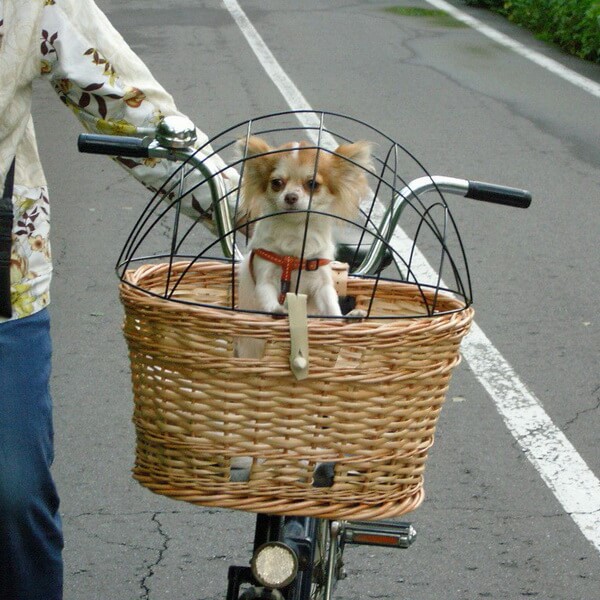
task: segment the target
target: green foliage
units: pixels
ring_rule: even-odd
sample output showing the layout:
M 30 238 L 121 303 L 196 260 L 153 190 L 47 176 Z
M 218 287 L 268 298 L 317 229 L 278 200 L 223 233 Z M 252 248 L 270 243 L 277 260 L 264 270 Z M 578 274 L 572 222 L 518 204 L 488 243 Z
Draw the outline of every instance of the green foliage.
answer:
M 468 5 L 485 7 L 505 15 L 512 21 L 531 30 L 541 39 L 558 45 L 571 54 L 596 62 L 600 63 L 600 0 L 464 0 Z

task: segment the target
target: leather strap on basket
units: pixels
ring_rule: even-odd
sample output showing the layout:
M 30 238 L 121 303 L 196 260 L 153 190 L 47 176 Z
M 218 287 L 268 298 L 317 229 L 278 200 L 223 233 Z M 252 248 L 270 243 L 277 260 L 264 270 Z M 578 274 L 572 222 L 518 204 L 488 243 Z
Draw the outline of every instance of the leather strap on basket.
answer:
M 304 294 L 298 294 L 288 293 L 287 297 L 290 333 L 290 367 L 297 380 L 305 379 L 309 373 L 309 353 L 308 330 L 307 307 L 307 296 Z
M 12 318 L 12 310 L 10 288 L 10 271 L 11 249 L 13 221 L 13 209 L 12 198 L 14 183 L 15 160 L 14 158 L 6 177 L 4 190 L 0 203 L 0 316 L 8 318 Z

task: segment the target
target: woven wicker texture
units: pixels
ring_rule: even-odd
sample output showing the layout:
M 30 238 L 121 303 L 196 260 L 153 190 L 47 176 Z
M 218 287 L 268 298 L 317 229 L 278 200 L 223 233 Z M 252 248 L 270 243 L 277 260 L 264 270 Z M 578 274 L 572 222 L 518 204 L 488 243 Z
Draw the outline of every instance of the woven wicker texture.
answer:
M 440 310 L 457 312 L 432 317 L 354 321 L 309 318 L 310 373 L 307 379 L 296 381 L 289 368 L 290 339 L 287 319 L 172 302 L 146 292 L 164 293 L 169 265 L 146 265 L 128 273 L 120 291 L 126 315 L 124 329 L 130 352 L 137 442 L 134 478 L 156 493 L 197 504 L 277 514 L 298 514 L 330 518 L 375 519 L 398 515 L 415 509 L 423 500 L 423 471 L 451 374 L 459 360 L 458 345 L 470 326 L 473 311 L 448 295 L 436 298 Z M 194 263 L 177 289 L 177 298 L 230 307 L 231 266 L 214 262 Z M 421 299 L 417 287 L 391 282 L 379 282 L 371 313 L 375 315 L 413 314 Z M 243 336 L 267 340 L 263 359 L 242 359 L 234 357 L 234 341 Z M 359 307 L 367 308 L 373 288 L 373 281 L 349 278 L 348 289 Z M 335 463 L 332 487 L 314 487 L 313 474 L 318 464 Z M 251 464 L 247 481 L 232 481 L 232 460 Z M 176 263 L 169 281 L 186 269 L 187 263 Z

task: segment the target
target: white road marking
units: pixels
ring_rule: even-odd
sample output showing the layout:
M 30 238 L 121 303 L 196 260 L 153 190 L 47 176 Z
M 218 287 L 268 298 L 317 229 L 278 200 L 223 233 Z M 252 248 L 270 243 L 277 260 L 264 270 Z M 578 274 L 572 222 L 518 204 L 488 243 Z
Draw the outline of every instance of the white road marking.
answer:
M 479 327 L 474 323 L 471 332 L 462 344 L 462 353 L 475 375 L 493 399 L 508 428 L 552 492 L 589 541 L 600 551 L 600 482 L 563 433 L 556 427 L 535 396 L 526 388 L 513 369 Z M 273 81 L 292 110 L 313 110 L 307 101 L 279 64 L 236 0 L 222 0 L 234 19 L 262 66 Z M 433 270 L 418 249 L 413 259 L 413 266 L 417 260 L 425 276 L 430 277 Z M 302 125 L 313 127 L 319 125 L 318 117 L 310 113 L 297 115 Z M 399 252 L 406 243 L 406 237 L 401 230 L 394 234 L 393 244 Z M 431 4 L 455 8 L 439 0 L 426 0 Z M 329 135 L 325 142 L 328 146 L 336 142 Z
M 600 551 L 600 482 L 564 434 L 552 421 L 534 394 L 529 391 L 509 363 L 501 354 L 478 325 L 474 322 L 470 332 L 461 345 L 461 352 L 474 374 L 493 400 L 508 429 L 549 488 L 589 541 Z M 431 282 L 435 272 L 426 259 L 417 249 L 411 266 L 416 278 Z M 403 256 L 408 256 L 413 242 L 399 229 L 394 233 L 391 244 Z
M 223 3 L 232 16 L 257 58 L 292 110 L 313 110 L 308 102 L 280 65 L 258 32 L 254 27 L 236 0 L 223 0 Z M 313 114 L 297 115 L 303 126 L 310 127 L 319 126 L 319 121 Z
M 552 421 L 534 394 L 528 390 L 512 368 L 479 327 L 475 324 L 461 348 L 463 355 L 477 377 L 494 401 L 507 426 L 523 451 L 566 511 L 576 523 L 586 538 L 600 551 L 600 482 L 564 434 Z
M 570 69 L 559 62 L 544 55 L 532 49 L 491 27 L 444 0 L 424 0 L 429 4 L 448 13 L 455 19 L 468 25 L 495 42 L 511 50 L 529 60 L 596 97 L 600 98 L 600 84 Z

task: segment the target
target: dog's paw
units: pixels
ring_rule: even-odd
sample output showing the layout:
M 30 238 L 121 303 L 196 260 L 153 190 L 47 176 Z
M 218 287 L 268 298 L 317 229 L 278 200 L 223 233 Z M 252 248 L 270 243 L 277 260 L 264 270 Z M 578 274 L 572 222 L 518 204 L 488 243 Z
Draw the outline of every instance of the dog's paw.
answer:
M 280 304 L 275 304 L 271 306 L 270 306 L 265 309 L 265 312 L 272 314 L 274 316 L 284 316 L 288 314 L 288 311 L 286 307 Z
M 353 309 L 353 310 L 346 314 L 345 317 L 349 320 L 360 320 L 365 319 L 368 315 L 367 311 L 366 311 L 362 309 Z

